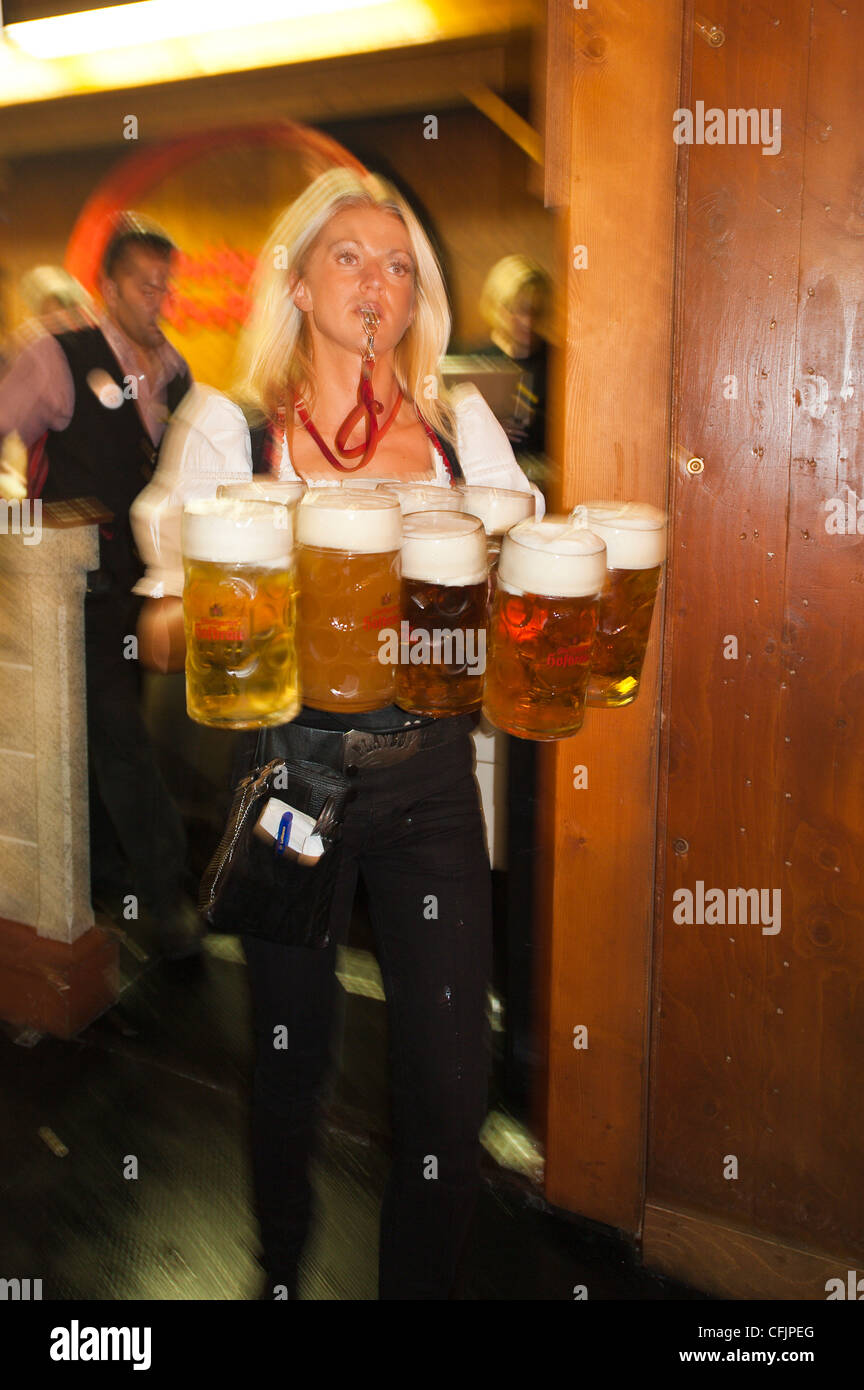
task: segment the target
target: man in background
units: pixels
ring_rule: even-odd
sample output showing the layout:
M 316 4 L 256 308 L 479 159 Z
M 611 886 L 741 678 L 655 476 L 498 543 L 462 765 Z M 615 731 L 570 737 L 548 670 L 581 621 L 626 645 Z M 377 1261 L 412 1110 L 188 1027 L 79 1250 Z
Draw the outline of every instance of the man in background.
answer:
M 131 212 L 118 216 L 102 260 L 99 286 L 104 308 L 70 328 L 63 316 L 44 318 L 0 381 L 0 440 L 15 431 L 30 452 L 30 493 L 48 503 L 78 497 L 98 498 L 113 519 L 100 527 L 100 568 L 89 574 L 85 613 L 92 889 L 94 904 L 129 915 L 130 892 L 150 915 L 161 953 L 172 960 L 199 953 L 203 926 L 183 887 L 186 842 L 182 821 L 160 773 L 140 709 L 140 675 L 135 638 L 141 599 L 131 591 L 143 572 L 129 522 L 130 504 L 152 476 L 167 420 L 192 383 L 186 362 L 167 340 L 159 326 L 176 248 L 161 228 Z

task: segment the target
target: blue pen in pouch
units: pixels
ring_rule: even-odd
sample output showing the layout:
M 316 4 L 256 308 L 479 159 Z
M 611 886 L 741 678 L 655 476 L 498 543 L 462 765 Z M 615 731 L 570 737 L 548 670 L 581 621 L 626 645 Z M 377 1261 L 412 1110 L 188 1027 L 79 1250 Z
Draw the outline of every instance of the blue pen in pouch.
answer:
M 293 820 L 293 812 L 289 810 L 284 812 L 281 818 L 275 842 L 275 850 L 280 855 L 284 855 L 285 851 L 289 847 L 291 828 Z
M 314 864 L 324 852 L 325 846 L 320 836 L 315 833 L 316 821 L 312 817 L 272 796 L 266 803 L 254 829 L 256 835 L 272 846 L 274 853 L 281 858 L 297 860 L 305 864 Z

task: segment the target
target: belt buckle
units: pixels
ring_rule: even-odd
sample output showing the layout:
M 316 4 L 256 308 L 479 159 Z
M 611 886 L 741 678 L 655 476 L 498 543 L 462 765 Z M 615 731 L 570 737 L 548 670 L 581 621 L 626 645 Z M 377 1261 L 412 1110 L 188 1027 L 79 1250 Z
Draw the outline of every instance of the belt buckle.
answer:
M 392 734 L 383 734 L 365 730 L 351 730 L 345 735 L 343 749 L 343 769 L 353 766 L 358 768 L 395 765 L 413 754 L 419 741 L 417 730 L 409 730 Z

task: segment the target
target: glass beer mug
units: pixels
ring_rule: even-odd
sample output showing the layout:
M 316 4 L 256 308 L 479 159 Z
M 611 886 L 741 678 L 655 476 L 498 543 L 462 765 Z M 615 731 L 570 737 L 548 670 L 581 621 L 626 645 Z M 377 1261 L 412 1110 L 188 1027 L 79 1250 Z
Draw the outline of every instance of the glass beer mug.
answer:
M 403 517 L 402 570 L 402 627 L 396 683 L 396 703 L 405 711 L 434 716 L 470 712 L 481 706 L 486 655 L 487 599 L 486 541 L 479 519 L 454 512 L 423 511 Z
M 430 484 L 390 481 L 379 484 L 380 488 L 398 497 L 403 516 L 422 511 L 446 511 L 461 512 L 463 508 L 463 501 L 458 488 Z
M 497 487 L 485 487 L 459 483 L 456 490 L 462 495 L 464 502 L 464 511 L 480 518 L 486 531 L 490 568 L 494 569 L 497 565 L 503 536 L 515 524 L 534 517 L 536 502 L 534 493 Z
M 395 666 L 379 661 L 381 629 L 400 630 L 400 555 L 402 520 L 398 500 L 381 492 L 337 487 L 310 490 L 295 510 L 299 593 L 297 637 L 303 703 L 327 711 L 371 711 L 393 703 L 395 692 Z
M 225 484 L 220 485 L 217 491 L 217 497 L 233 497 L 248 500 L 259 500 L 280 503 L 289 507 L 296 506 L 305 494 L 308 487 L 303 480 L 281 481 L 260 476 L 243 483 Z
M 607 549 L 607 574 L 598 612 L 598 625 L 586 702 L 593 707 L 619 707 L 631 703 L 637 696 L 649 636 L 656 595 L 666 554 L 666 515 L 655 507 L 641 503 L 592 502 L 577 510 L 585 525 L 605 541 Z
M 335 485 L 344 487 L 350 490 L 367 490 L 388 489 L 399 480 L 395 478 L 383 479 L 378 477 L 368 478 L 358 478 L 350 475 L 344 479 L 340 478 L 335 480 Z M 316 480 L 315 487 L 323 486 L 320 481 Z M 327 482 L 327 486 L 334 485 Z
M 517 737 L 543 741 L 569 737 L 582 727 L 591 656 L 597 622 L 597 611 L 606 571 L 606 548 L 603 540 L 561 516 L 520 522 L 503 537 L 489 633 L 489 648 L 483 712 L 494 726 Z
M 295 584 L 290 519 L 285 507 L 261 501 L 221 498 L 188 502 L 182 516 L 182 542 L 185 576 L 183 604 L 187 650 L 186 663 L 187 713 L 195 722 L 223 728 L 244 729 L 285 723 L 295 717 L 300 708 L 295 640 Z
M 521 521 L 533 518 L 535 514 L 536 502 L 534 493 L 502 488 L 460 484 L 456 486 L 464 501 L 464 511 L 477 517 L 482 521 L 486 534 L 488 569 L 487 607 L 490 613 L 493 605 L 502 539 L 506 532 Z

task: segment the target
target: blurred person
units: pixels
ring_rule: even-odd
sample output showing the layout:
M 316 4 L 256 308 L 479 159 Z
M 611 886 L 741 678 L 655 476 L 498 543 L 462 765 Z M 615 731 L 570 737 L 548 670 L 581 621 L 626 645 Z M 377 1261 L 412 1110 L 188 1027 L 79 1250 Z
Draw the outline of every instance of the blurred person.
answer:
M 544 333 L 550 305 L 551 283 L 548 275 L 538 263 L 521 254 L 512 254 L 498 261 L 488 274 L 480 298 L 480 312 L 490 330 L 491 341 L 497 350 L 519 366 L 520 374 L 512 415 L 502 422 L 520 463 L 532 480 L 541 484 L 547 473 L 544 457 L 546 452 L 546 416 L 548 361 L 548 346 Z
M 82 497 L 96 498 L 114 518 L 100 527 L 100 568 L 89 574 L 85 608 L 85 653 L 90 781 L 91 878 L 94 903 L 115 914 L 132 890 L 153 924 L 161 952 L 176 959 L 200 952 L 202 929 L 198 915 L 183 889 L 185 837 L 182 821 L 160 773 L 140 709 L 140 669 L 133 645 L 141 599 L 131 591 L 143 570 L 128 521 L 131 502 L 152 476 L 167 419 L 192 384 L 186 362 L 165 338 L 159 322 L 172 271 L 174 244 L 161 228 L 132 212 L 118 215 L 103 256 L 100 275 L 101 312 L 95 314 L 73 293 L 75 321 L 70 328 L 65 307 L 28 327 L 23 347 L 0 381 L 0 439 L 15 433 L 31 452 L 29 491 L 47 503 Z M 68 281 L 38 270 L 29 283 L 42 308 L 70 294 Z
M 322 948 L 294 947 L 254 935 L 238 920 L 248 967 L 256 1045 L 253 1103 L 253 1167 L 266 1275 L 263 1297 L 297 1297 L 298 1267 L 313 1209 L 309 1167 L 325 1079 L 336 998 L 335 952 L 348 933 L 358 875 L 363 876 L 389 1013 L 394 1159 L 383 1199 L 379 1259 L 380 1299 L 448 1299 L 479 1187 L 479 1132 L 485 1118 L 489 1059 L 486 1006 L 491 940 L 491 878 L 473 761 L 471 714 L 438 719 L 407 714 L 393 705 L 367 713 L 332 713 L 304 706 L 294 721 L 275 730 L 272 756 L 321 762 L 351 775 L 356 792 L 346 809 L 335 873 L 329 944 Z M 336 485 L 356 475 L 341 471 L 353 434 L 362 478 L 396 478 L 451 485 L 459 480 L 531 491 L 498 422 L 475 387 L 448 400 L 438 367 L 450 332 L 450 314 L 441 271 L 425 233 L 405 200 L 381 178 L 340 170 L 323 174 L 282 214 L 261 257 L 241 395 L 258 422 L 250 429 L 241 406 L 217 392 L 195 388 L 177 413 L 154 481 L 136 503 L 132 524 L 150 566 L 144 584 L 178 609 L 183 588 L 179 527 L 183 501 L 209 495 L 268 458 L 281 479 L 299 477 L 316 486 Z M 357 408 L 369 379 L 357 381 L 366 340 L 363 308 L 378 315 L 371 381 L 382 421 L 371 452 Z M 374 746 L 355 763 L 348 734 L 365 730 Z M 288 1047 L 274 1048 L 274 1028 L 287 1023 Z M 431 894 L 437 903 L 435 921 L 423 918 Z M 428 1155 L 437 1159 L 437 1178 L 428 1176 Z
M 32 315 L 43 321 L 46 330 L 58 333 L 95 323 L 95 311 L 91 298 L 78 281 L 61 267 L 46 265 L 34 268 L 23 275 L 20 282 L 20 292 Z M 24 499 L 27 495 L 29 479 L 38 473 L 47 437 L 45 433 L 27 449 L 19 435 L 14 431 L 3 439 L 0 449 L 0 497 Z M 6 365 L 5 355 L 1 366 Z
M 59 312 L 81 311 L 82 315 L 95 319 L 95 307 L 90 296 L 78 280 L 61 267 L 49 265 L 35 267 L 23 275 L 20 284 L 20 291 L 32 314 L 41 319 Z

